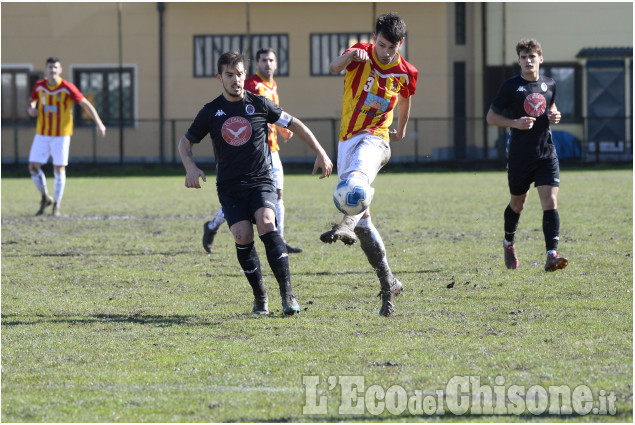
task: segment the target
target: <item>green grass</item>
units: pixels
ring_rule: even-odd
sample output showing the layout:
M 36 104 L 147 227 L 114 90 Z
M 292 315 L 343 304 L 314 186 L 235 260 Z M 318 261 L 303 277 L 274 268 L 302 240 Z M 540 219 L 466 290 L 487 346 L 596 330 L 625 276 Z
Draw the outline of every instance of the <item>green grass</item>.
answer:
M 339 219 L 331 200 L 335 179 L 321 181 L 309 175 L 288 175 L 285 182 L 286 239 L 306 252 L 290 257 L 292 280 L 303 311 L 298 317 L 282 318 L 279 296 L 260 241 L 256 241 L 273 314 L 267 317 L 251 317 L 251 291 L 238 265 L 232 238 L 226 227 L 217 236 L 211 256 L 200 247 L 202 224 L 219 207 L 212 176 L 200 191 L 184 189 L 184 177 L 74 177 L 70 169 L 60 218 L 31 216 L 38 208 L 38 194 L 29 178 L 2 178 L 2 421 L 19 422 L 387 421 L 632 421 L 633 345 L 633 176 L 631 170 L 563 171 L 559 202 L 561 221 L 560 252 L 571 260 L 566 270 L 545 274 L 542 216 L 536 192 L 533 188 L 516 237 L 521 269 L 508 271 L 502 261 L 502 216 L 508 200 L 505 172 L 424 173 L 381 173 L 374 184 L 373 221 L 383 236 L 392 270 L 405 286 L 393 318 L 379 318 L 378 281 L 358 246 L 322 245 L 318 235 Z M 366 387 L 401 385 L 410 396 L 417 389 L 428 395 L 444 389 L 453 376 L 480 376 L 481 384 L 494 386 L 496 376 L 504 376 L 505 386 L 587 385 L 596 397 L 601 390 L 616 395 L 616 416 L 497 415 L 445 416 L 373 414 L 349 416 L 337 413 L 342 399 L 339 384 L 329 390 L 328 377 L 363 376 Z M 319 376 L 319 394 L 328 396 L 327 415 L 303 415 L 306 394 L 302 376 Z

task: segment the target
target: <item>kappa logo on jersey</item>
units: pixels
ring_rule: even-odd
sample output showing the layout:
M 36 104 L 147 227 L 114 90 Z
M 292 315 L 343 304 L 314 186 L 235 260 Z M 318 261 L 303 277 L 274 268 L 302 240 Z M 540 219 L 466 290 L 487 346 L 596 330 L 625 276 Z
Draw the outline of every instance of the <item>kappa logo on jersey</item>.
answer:
M 224 111 L 222 109 L 218 109 L 215 115 L 216 117 L 221 116 L 226 115 Z
M 516 91 L 519 92 L 524 92 L 527 90 L 523 87 L 525 86 L 519 86 Z
M 546 109 L 546 101 L 545 97 L 541 94 L 537 93 L 532 93 L 525 99 L 524 106 L 525 111 L 529 116 L 534 117 L 538 117 L 544 113 Z
M 224 122 L 221 130 L 223 138 L 227 143 L 233 146 L 240 146 L 246 143 L 251 138 L 252 132 L 252 128 L 250 122 L 245 118 L 237 116 L 230 118 Z

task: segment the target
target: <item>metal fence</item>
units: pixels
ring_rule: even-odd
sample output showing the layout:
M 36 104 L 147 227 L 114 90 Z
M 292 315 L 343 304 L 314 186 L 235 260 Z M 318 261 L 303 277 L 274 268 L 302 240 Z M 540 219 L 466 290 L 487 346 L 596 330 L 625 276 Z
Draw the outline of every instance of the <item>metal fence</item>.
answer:
M 487 125 L 483 116 L 463 119 L 445 118 L 410 118 L 404 140 L 391 144 L 392 154 L 391 162 L 409 164 L 457 161 L 473 162 L 499 160 L 504 159 L 506 137 L 503 129 Z M 180 163 L 177 149 L 179 141 L 191 123 L 191 119 L 168 119 L 161 122 L 157 119 L 137 119 L 134 126 L 124 127 L 108 127 L 106 138 L 97 137 L 94 127 L 76 127 L 72 139 L 69 163 L 114 164 L 167 164 Z M 553 126 L 554 138 L 561 158 L 585 163 L 615 161 L 632 163 L 632 117 L 609 118 L 599 117 L 586 117 L 580 122 Z M 22 164 L 28 162 L 28 156 L 35 129 L 33 122 L 23 123 L 2 123 L 2 164 Z M 310 128 L 332 159 L 336 159 L 340 121 L 333 118 L 302 118 L 303 122 Z M 314 154 L 307 146 L 296 138 L 292 138 L 288 143 L 281 143 L 281 158 L 284 163 L 304 163 L 313 162 Z M 196 159 L 202 161 L 215 161 L 212 145 L 207 137 L 194 151 Z M 613 136 L 590 141 L 587 136 L 589 125 L 596 127 L 599 122 L 605 125 Z M 561 139 L 560 132 L 578 136 Z

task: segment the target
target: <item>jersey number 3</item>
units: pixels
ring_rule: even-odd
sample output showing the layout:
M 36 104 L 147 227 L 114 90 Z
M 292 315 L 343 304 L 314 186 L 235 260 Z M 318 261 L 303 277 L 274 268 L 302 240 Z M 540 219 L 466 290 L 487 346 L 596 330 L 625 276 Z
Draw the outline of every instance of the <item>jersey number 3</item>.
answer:
M 374 77 L 369 77 L 366 82 L 364 86 L 364 91 L 369 92 L 374 82 Z

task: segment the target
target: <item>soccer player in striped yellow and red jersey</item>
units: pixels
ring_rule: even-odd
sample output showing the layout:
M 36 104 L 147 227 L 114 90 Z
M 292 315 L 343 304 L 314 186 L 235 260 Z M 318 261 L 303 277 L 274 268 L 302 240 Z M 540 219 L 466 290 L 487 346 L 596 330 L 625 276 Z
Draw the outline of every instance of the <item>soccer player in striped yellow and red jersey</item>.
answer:
M 406 27 L 405 22 L 393 12 L 378 16 L 373 36 L 374 44 L 357 43 L 331 62 L 329 70 L 336 74 L 346 69 L 342 107 L 342 114 L 339 139 L 337 167 L 339 182 L 345 182 L 353 174 L 366 180 L 370 186 L 379 171 L 390 159 L 390 143 L 403 139 L 409 117 L 411 96 L 415 94 L 418 72 L 416 68 L 404 60 L 398 51 L 405 39 Z M 341 222 L 320 236 L 321 242 L 330 243 L 340 240 L 347 245 L 352 245 L 359 239 L 361 247 L 380 280 L 382 304 L 379 315 L 390 316 L 394 310 L 394 298 L 402 291 L 403 285 L 393 276 L 387 261 L 385 247 L 380 235 L 371 221 L 370 208 L 355 216 L 345 215 Z M 398 120 L 396 129 L 390 129 L 396 107 Z
M 52 215 L 59 216 L 59 209 L 65 186 L 69 152 L 70 141 L 73 131 L 73 122 L 72 109 L 73 103 L 77 103 L 91 116 L 97 127 L 97 133 L 104 138 L 106 129 L 94 107 L 83 95 L 75 85 L 61 78 L 62 68 L 59 58 L 51 57 L 46 60 L 46 79 L 37 81 L 31 93 L 28 111 L 30 116 L 37 117 L 36 132 L 30 152 L 29 159 L 29 170 L 31 177 L 42 196 L 39 210 L 35 215 L 41 215 L 49 205 L 53 204 L 53 210 Z M 48 161 L 48 157 L 52 157 L 55 178 L 54 187 L 54 198 L 49 197 L 45 175 L 40 167 Z
M 273 175 L 277 193 L 276 216 L 278 231 L 285 243 L 288 253 L 300 253 L 303 249 L 288 244 L 284 238 L 285 207 L 283 200 L 283 184 L 284 180 L 283 169 L 279 154 L 278 131 L 285 142 L 292 137 L 293 132 L 284 128 L 269 124 L 268 140 L 271 153 Z M 272 78 L 278 65 L 275 51 L 270 48 L 264 48 L 257 51 L 256 56 L 256 66 L 257 72 L 246 79 L 244 85 L 244 89 L 255 94 L 261 95 L 279 105 L 279 100 L 276 81 Z M 217 230 L 225 221 L 222 207 L 216 214 L 213 220 L 204 223 L 203 246 L 207 252 L 211 252 L 211 247 Z

